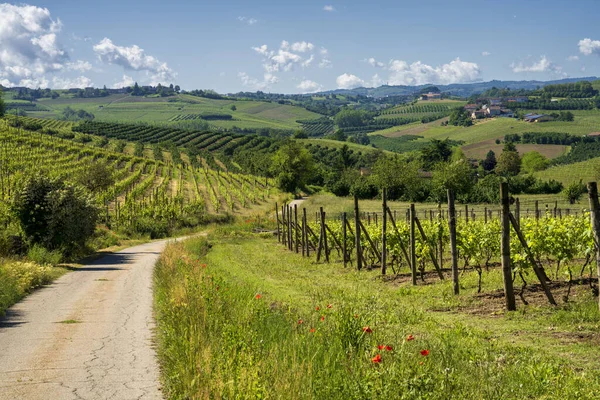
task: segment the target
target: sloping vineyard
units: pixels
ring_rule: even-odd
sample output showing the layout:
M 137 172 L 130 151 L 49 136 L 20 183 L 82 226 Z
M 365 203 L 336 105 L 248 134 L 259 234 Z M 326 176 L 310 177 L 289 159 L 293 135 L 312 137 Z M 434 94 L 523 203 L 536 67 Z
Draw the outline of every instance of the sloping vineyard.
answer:
M 77 181 L 91 165 L 101 163 L 106 165 L 114 174 L 115 183 L 107 189 L 95 194 L 96 200 L 103 208 L 102 218 L 104 223 L 114 228 L 149 233 L 160 237 L 164 231 L 177 227 L 197 225 L 207 220 L 211 214 L 236 211 L 253 206 L 267 200 L 274 192 L 273 181 L 262 178 L 258 180 L 251 176 L 213 170 L 207 167 L 201 168 L 185 163 L 176 164 L 118 153 L 49 135 L 10 126 L 6 121 L 0 121 L 0 203 L 7 205 L 26 177 L 31 174 L 41 173 L 69 181 Z

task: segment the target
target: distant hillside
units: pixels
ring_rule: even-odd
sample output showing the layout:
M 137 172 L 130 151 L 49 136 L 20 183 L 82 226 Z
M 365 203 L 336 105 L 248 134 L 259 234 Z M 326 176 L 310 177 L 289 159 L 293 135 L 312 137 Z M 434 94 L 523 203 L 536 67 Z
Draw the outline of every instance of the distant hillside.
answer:
M 570 83 L 582 81 L 595 81 L 600 78 L 594 76 L 590 77 L 569 78 L 551 81 L 506 81 L 494 80 L 487 82 L 480 82 L 464 84 L 436 85 L 429 84 L 416 86 L 390 86 L 386 85 L 375 88 L 366 88 L 362 87 L 350 90 L 340 89 L 323 92 L 321 94 L 351 95 L 359 95 L 375 97 L 398 96 L 403 96 L 412 95 L 419 92 L 429 86 L 436 86 L 442 92 L 446 92 L 453 95 L 463 97 L 468 97 L 475 93 L 479 93 L 492 88 L 492 87 L 514 89 L 533 89 L 551 84 L 557 84 Z

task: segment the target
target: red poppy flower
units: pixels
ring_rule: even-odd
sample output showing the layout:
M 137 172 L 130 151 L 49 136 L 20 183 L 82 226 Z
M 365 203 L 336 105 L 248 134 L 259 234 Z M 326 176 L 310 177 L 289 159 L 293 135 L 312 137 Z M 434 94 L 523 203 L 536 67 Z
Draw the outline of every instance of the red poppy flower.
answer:
M 325 320 L 325 316 L 321 316 L 320 320 L 323 321 Z
M 413 335 L 411 334 L 407 336 L 406 341 L 411 341 L 415 339 Z
M 312 333 L 314 333 L 316 331 L 315 328 L 311 328 L 310 331 Z
M 318 306 L 316 306 L 315 310 L 318 311 L 320 310 L 320 307 Z
M 359 317 L 358 313 L 357 315 L 356 313 L 354 316 L 355 319 L 358 319 Z
M 372 329 L 368 326 L 362 328 L 363 332 L 368 333 L 372 333 Z
M 383 345 L 378 345 L 378 349 L 381 350 L 382 350 L 386 347 Z
M 381 363 L 381 356 L 382 355 L 378 354 L 376 356 L 372 358 L 372 362 L 375 363 Z
M 331 309 L 333 307 L 332 304 L 328 304 L 327 307 L 329 309 Z
M 420 353 L 422 356 L 428 356 L 429 354 L 429 350 L 425 349 L 423 350 L 421 350 Z
M 206 268 L 207 266 L 207 264 L 202 264 L 202 268 Z
M 256 294 L 255 298 L 258 299 L 259 299 L 263 296 L 260 294 Z
M 298 322 L 298 324 L 303 324 L 303 320 L 301 319 L 299 319 Z
M 392 351 L 393 349 L 393 347 L 388 345 L 386 347 L 385 345 L 385 350 L 388 351 Z

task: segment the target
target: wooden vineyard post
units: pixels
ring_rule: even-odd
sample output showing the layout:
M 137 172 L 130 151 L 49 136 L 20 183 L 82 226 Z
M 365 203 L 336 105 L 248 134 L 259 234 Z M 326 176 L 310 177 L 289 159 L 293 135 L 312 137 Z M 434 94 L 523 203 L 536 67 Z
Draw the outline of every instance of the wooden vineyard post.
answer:
M 295 243 L 295 251 L 298 255 L 299 251 L 299 232 L 298 219 L 297 204 L 294 204 L 294 221 Z
M 521 213 L 520 212 L 520 202 L 519 198 L 516 198 L 515 203 L 515 218 L 518 226 L 520 227 L 521 218 L 520 217 Z
M 458 263 L 458 259 L 456 237 L 456 213 L 454 201 L 454 194 L 452 190 L 448 189 L 447 193 L 448 199 L 448 219 L 450 239 L 451 255 L 451 264 L 453 287 L 454 294 L 457 295 L 459 294 L 459 284 Z
M 303 208 L 303 231 L 304 237 L 305 253 L 308 258 L 310 255 L 310 247 L 308 233 L 308 228 L 307 215 L 306 208 Z
M 280 222 L 279 215 L 278 206 L 277 202 L 275 205 L 276 213 L 277 230 L 277 234 L 278 242 L 281 242 Z
M 441 271 L 434 254 L 433 250 L 429 250 L 430 257 L 435 268 L 441 280 L 444 280 L 444 277 Z M 424 231 L 420 223 L 419 219 L 415 217 L 415 222 L 418 229 L 424 242 L 427 243 L 428 240 Z
M 360 239 L 360 219 L 359 210 L 358 197 L 354 195 L 354 203 L 355 225 L 355 245 L 357 256 L 357 269 L 360 270 L 362 269 L 362 253 Z
M 500 188 L 501 194 L 502 216 L 501 222 L 502 224 L 501 249 L 502 268 L 503 274 L 506 307 L 508 311 L 516 311 L 516 306 L 512 275 L 512 270 L 510 256 L 510 220 L 509 216 L 510 212 L 510 208 L 508 188 L 508 183 L 502 182 Z
M 329 250 L 327 238 L 327 233 L 326 218 L 326 214 L 321 207 L 321 222 L 322 226 L 323 242 L 325 253 L 326 262 L 330 263 L 329 254 Z
M 347 265 L 348 260 L 347 253 L 347 226 L 346 228 L 347 220 L 347 213 L 343 211 L 342 216 L 343 236 L 342 250 L 343 254 L 343 259 L 344 267 L 348 266 Z
M 468 205 L 465 205 L 465 222 L 468 223 L 469 221 L 469 214 Z
M 509 213 L 510 221 L 521 244 L 525 250 L 528 259 L 532 266 L 549 301 L 553 305 L 557 305 L 547 285 L 547 281 L 548 279 L 543 268 L 539 267 L 528 245 L 526 240 L 519 227 L 518 222 L 514 216 Z
M 382 194 L 382 208 L 383 212 L 382 217 L 382 250 L 381 254 L 382 258 L 381 265 L 381 271 L 382 275 L 386 275 L 387 265 L 387 240 L 386 236 L 387 222 L 387 189 L 383 187 Z
M 535 203 L 535 217 L 536 221 L 538 221 L 540 217 L 539 210 L 539 200 L 536 200 Z
M 416 240 L 415 231 L 415 206 L 412 202 L 409 209 L 410 225 L 410 255 L 411 259 L 410 262 L 411 266 L 412 282 L 413 286 L 417 284 L 417 277 L 416 254 L 416 245 L 415 238 Z
M 441 270 L 443 267 L 443 238 L 441 234 L 438 239 L 438 247 L 439 255 L 438 262 Z M 442 214 L 441 203 L 438 203 L 438 223 L 440 227 L 443 219 Z
M 597 268 L 598 274 L 599 286 L 600 288 L 600 245 L 599 247 L 600 239 L 600 206 L 598 198 L 598 190 L 596 182 L 588 182 L 588 189 L 590 209 L 590 215 L 595 246 Z M 599 308 L 600 306 L 600 295 L 599 297 Z
M 287 227 L 285 210 L 285 206 L 284 204 L 281 208 L 282 222 L 282 243 L 285 245 L 287 245 Z
M 289 251 L 293 251 L 294 242 L 293 229 L 293 214 L 291 205 L 288 205 L 287 216 L 288 214 L 288 225 Z
M 320 231 L 318 243 L 317 254 L 317 262 L 319 262 L 320 261 L 324 245 L 324 228 L 322 218 L 323 213 L 323 209 L 324 208 L 320 207 L 320 213 L 319 211 L 320 217 Z
M 487 207 L 485 207 L 484 210 L 484 223 L 487 224 L 488 220 L 487 211 Z

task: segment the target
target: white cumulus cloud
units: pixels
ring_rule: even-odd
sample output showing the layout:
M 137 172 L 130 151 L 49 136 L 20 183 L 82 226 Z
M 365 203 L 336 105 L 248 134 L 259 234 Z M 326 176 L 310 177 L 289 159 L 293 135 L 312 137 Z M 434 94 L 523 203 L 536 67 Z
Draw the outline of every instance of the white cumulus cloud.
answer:
M 366 85 L 364 81 L 355 75 L 346 73 L 345 73 L 337 77 L 336 82 L 338 89 L 352 89 Z
M 134 85 L 135 81 L 132 77 L 125 74 L 122 77 L 121 81 L 115 82 L 112 87 L 115 89 L 121 89 L 119 88 L 129 87 Z
M 541 56 L 539 61 L 528 64 L 521 62 L 517 64 L 513 62 L 510 66 L 515 73 L 530 72 L 547 72 L 560 73 L 562 72 L 562 68 L 556 64 L 550 61 L 545 55 Z
M 566 60 L 569 61 L 573 62 L 574 61 L 578 61 L 579 59 L 580 58 L 576 55 L 570 55 L 572 56 L 568 56 Z
M 250 76 L 245 72 L 240 72 L 237 76 L 242 80 L 242 85 L 260 90 L 268 89 L 272 84 L 279 82 L 279 73 L 294 71 L 297 67 L 308 68 L 316 64 L 322 68 L 330 65 L 327 49 L 323 47 L 319 48 L 314 44 L 306 41 L 290 42 L 284 40 L 280 43 L 279 48 L 271 49 L 268 45 L 264 44 L 259 46 L 251 47 L 252 50 L 262 57 L 263 79 L 254 78 Z
M 52 81 L 52 87 L 56 89 L 84 88 L 93 86 L 93 81 L 89 78 L 84 76 L 80 76 L 73 79 L 68 78 L 54 77 Z
M 311 80 L 302 80 L 296 87 L 303 93 L 311 93 L 320 91 L 323 89 L 321 85 Z
M 491 52 L 485 51 L 484 51 L 480 54 L 482 54 L 482 56 L 487 57 L 485 56 L 490 56 L 491 54 Z
M 257 19 L 256 19 L 244 16 L 240 16 L 236 18 L 238 19 L 237 20 L 248 25 L 253 25 L 259 22 L 258 21 Z
M 600 55 L 600 40 L 593 40 L 589 38 L 585 38 L 585 39 L 580 40 L 578 44 L 580 52 L 585 55 L 591 55 L 593 54 Z
M 58 40 L 57 34 L 62 30 L 62 22 L 58 19 L 53 19 L 48 9 L 29 5 L 15 5 L 4 3 L 0 5 L 0 81 L 3 85 L 10 86 L 47 87 L 49 80 L 46 74 L 59 72 L 64 70 L 69 58 L 67 51 L 63 49 Z
M 335 11 L 335 8 L 331 5 L 325 5 L 323 8 L 324 11 L 331 12 Z
M 364 61 L 376 68 L 384 68 L 385 66 L 386 65 L 382 62 L 377 61 L 375 58 L 372 57 L 364 60 Z
M 152 84 L 161 83 L 169 83 L 175 80 L 177 74 L 165 63 L 152 56 L 147 54 L 143 49 L 136 45 L 128 47 L 115 45 L 109 38 L 104 38 L 92 48 L 102 62 L 121 66 L 127 70 L 141 71 L 145 71 L 151 75 Z
M 388 83 L 391 85 L 407 85 L 440 84 L 465 83 L 476 81 L 480 78 L 481 72 L 479 67 L 476 63 L 466 62 L 458 58 L 446 64 L 435 67 L 425 64 L 419 61 L 409 64 L 405 61 L 399 60 L 391 60 L 388 67 L 390 74 Z
M 84 72 L 92 69 L 92 64 L 87 61 L 79 60 L 78 60 L 74 62 L 68 62 L 66 65 L 67 69 L 74 71 Z

